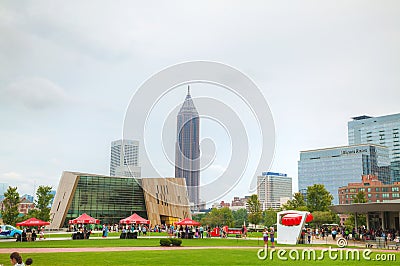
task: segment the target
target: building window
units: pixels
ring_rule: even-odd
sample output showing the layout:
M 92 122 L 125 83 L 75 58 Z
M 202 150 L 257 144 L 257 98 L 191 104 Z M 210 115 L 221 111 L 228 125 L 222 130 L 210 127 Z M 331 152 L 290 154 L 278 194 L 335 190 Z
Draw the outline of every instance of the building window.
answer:
M 382 192 L 388 192 L 388 187 L 383 187 L 382 190 Z
M 368 188 L 367 191 L 370 192 L 371 192 L 371 188 Z
M 380 190 L 379 186 L 378 188 L 377 186 L 375 189 L 375 192 L 379 192 Z
M 392 191 L 394 192 L 398 192 L 399 191 L 399 187 L 392 187 Z
M 393 193 L 392 196 L 394 198 L 399 198 L 400 196 L 400 194 L 398 193 Z
M 368 198 L 371 198 L 373 196 L 370 194 L 368 194 Z
M 382 196 L 382 198 L 389 198 L 389 194 L 387 193 L 383 193 Z

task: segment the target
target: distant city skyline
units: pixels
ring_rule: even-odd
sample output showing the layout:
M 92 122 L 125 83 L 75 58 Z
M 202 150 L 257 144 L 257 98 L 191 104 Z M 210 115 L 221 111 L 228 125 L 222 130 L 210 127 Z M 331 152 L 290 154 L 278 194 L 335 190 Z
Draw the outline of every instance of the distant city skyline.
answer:
M 110 143 L 114 140 L 123 138 L 124 117 L 130 99 L 143 82 L 162 69 L 177 63 L 195 60 L 210 60 L 225 63 L 242 71 L 257 84 L 269 105 L 275 121 L 276 149 L 272 165 L 265 165 L 265 171 L 284 172 L 293 178 L 293 191 L 297 191 L 299 151 L 345 145 L 348 139 L 347 124 L 353 117 L 362 115 L 381 116 L 400 113 L 398 101 L 400 97 L 400 22 L 398 1 L 347 1 L 343 2 L 307 1 L 244 2 L 218 1 L 149 3 L 120 2 L 109 4 L 86 2 L 81 3 L 44 1 L 7 1 L 2 1 L 0 34 L 3 38 L 0 45 L 0 182 L 17 187 L 20 194 L 32 194 L 36 186 L 49 185 L 56 189 L 62 171 L 67 170 L 109 175 Z M 228 145 L 219 145 L 224 132 L 212 131 L 219 157 L 207 170 L 203 180 L 222 173 L 229 163 Z M 224 102 L 231 96 L 193 83 L 190 91 L 193 99 L 204 94 Z M 247 184 L 241 182 L 220 200 L 230 201 L 235 196 L 249 195 Z M 174 107 L 180 106 L 182 92 L 177 88 L 164 100 Z M 162 165 L 163 176 L 174 177 L 174 166 Z M 160 145 L 155 143 L 154 154 L 164 155 Z M 160 135 L 161 129 L 149 127 L 150 133 Z M 243 182 L 261 174 L 257 173 L 253 176 L 244 176 Z M 242 111 L 238 106 L 234 111 L 238 113 Z M 208 128 L 206 123 L 201 130 Z

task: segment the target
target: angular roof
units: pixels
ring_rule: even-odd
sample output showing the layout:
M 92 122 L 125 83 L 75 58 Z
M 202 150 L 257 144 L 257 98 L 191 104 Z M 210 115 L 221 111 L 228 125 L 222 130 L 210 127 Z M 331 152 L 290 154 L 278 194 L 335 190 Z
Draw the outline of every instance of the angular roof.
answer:
M 196 108 L 191 97 L 190 92 L 190 88 L 188 85 L 188 94 L 186 96 L 184 103 L 183 103 L 181 108 L 179 112 L 180 113 L 188 113 L 198 115 L 197 109 Z

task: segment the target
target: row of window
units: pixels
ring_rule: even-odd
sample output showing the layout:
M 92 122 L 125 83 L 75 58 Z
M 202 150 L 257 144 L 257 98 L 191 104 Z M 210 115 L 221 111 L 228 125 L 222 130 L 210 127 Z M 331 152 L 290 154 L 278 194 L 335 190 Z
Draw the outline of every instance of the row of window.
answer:
M 378 192 L 390 192 L 388 191 L 396 192 L 400 191 L 400 188 L 396 186 L 397 187 L 382 187 L 368 188 L 367 189 L 363 188 L 353 188 L 342 190 L 340 192 L 341 194 L 348 193 L 356 193 L 362 191 L 362 192 L 366 191 L 369 192 L 373 191 Z M 369 185 L 369 183 L 365 183 L 365 185 Z
M 367 197 L 370 198 L 374 197 L 377 198 L 390 198 L 390 194 L 392 197 L 393 198 L 398 198 L 400 197 L 400 193 L 383 193 L 381 194 L 367 194 Z M 342 195 L 342 199 L 349 199 L 353 198 L 353 195 L 345 194 L 347 195 Z

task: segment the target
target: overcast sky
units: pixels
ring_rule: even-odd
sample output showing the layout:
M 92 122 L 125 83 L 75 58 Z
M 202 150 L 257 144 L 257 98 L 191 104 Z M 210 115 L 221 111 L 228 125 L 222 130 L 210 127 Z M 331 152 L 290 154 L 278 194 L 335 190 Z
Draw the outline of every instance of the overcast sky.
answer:
M 299 151 L 347 144 L 347 123 L 351 117 L 364 114 L 378 116 L 400 112 L 400 1 L 196 1 L 34 1 L 3 1 L 0 8 L 0 181 L 18 187 L 20 194 L 33 194 L 35 185 L 51 185 L 56 189 L 62 171 L 69 170 L 109 175 L 110 141 L 121 138 L 125 113 L 132 96 L 140 85 L 152 75 L 171 65 L 191 60 L 210 60 L 227 64 L 238 69 L 250 77 L 262 91 L 272 112 L 275 123 L 276 147 L 274 162 L 269 170 L 286 173 L 294 178 L 294 189 L 297 189 L 297 165 Z M 247 194 L 246 186 L 238 186 L 222 199 L 230 201 L 234 195 L 243 196 Z M 186 91 L 176 94 L 176 104 L 183 101 Z M 194 87 L 192 95 L 199 94 Z M 171 166 L 170 175 L 175 174 Z

